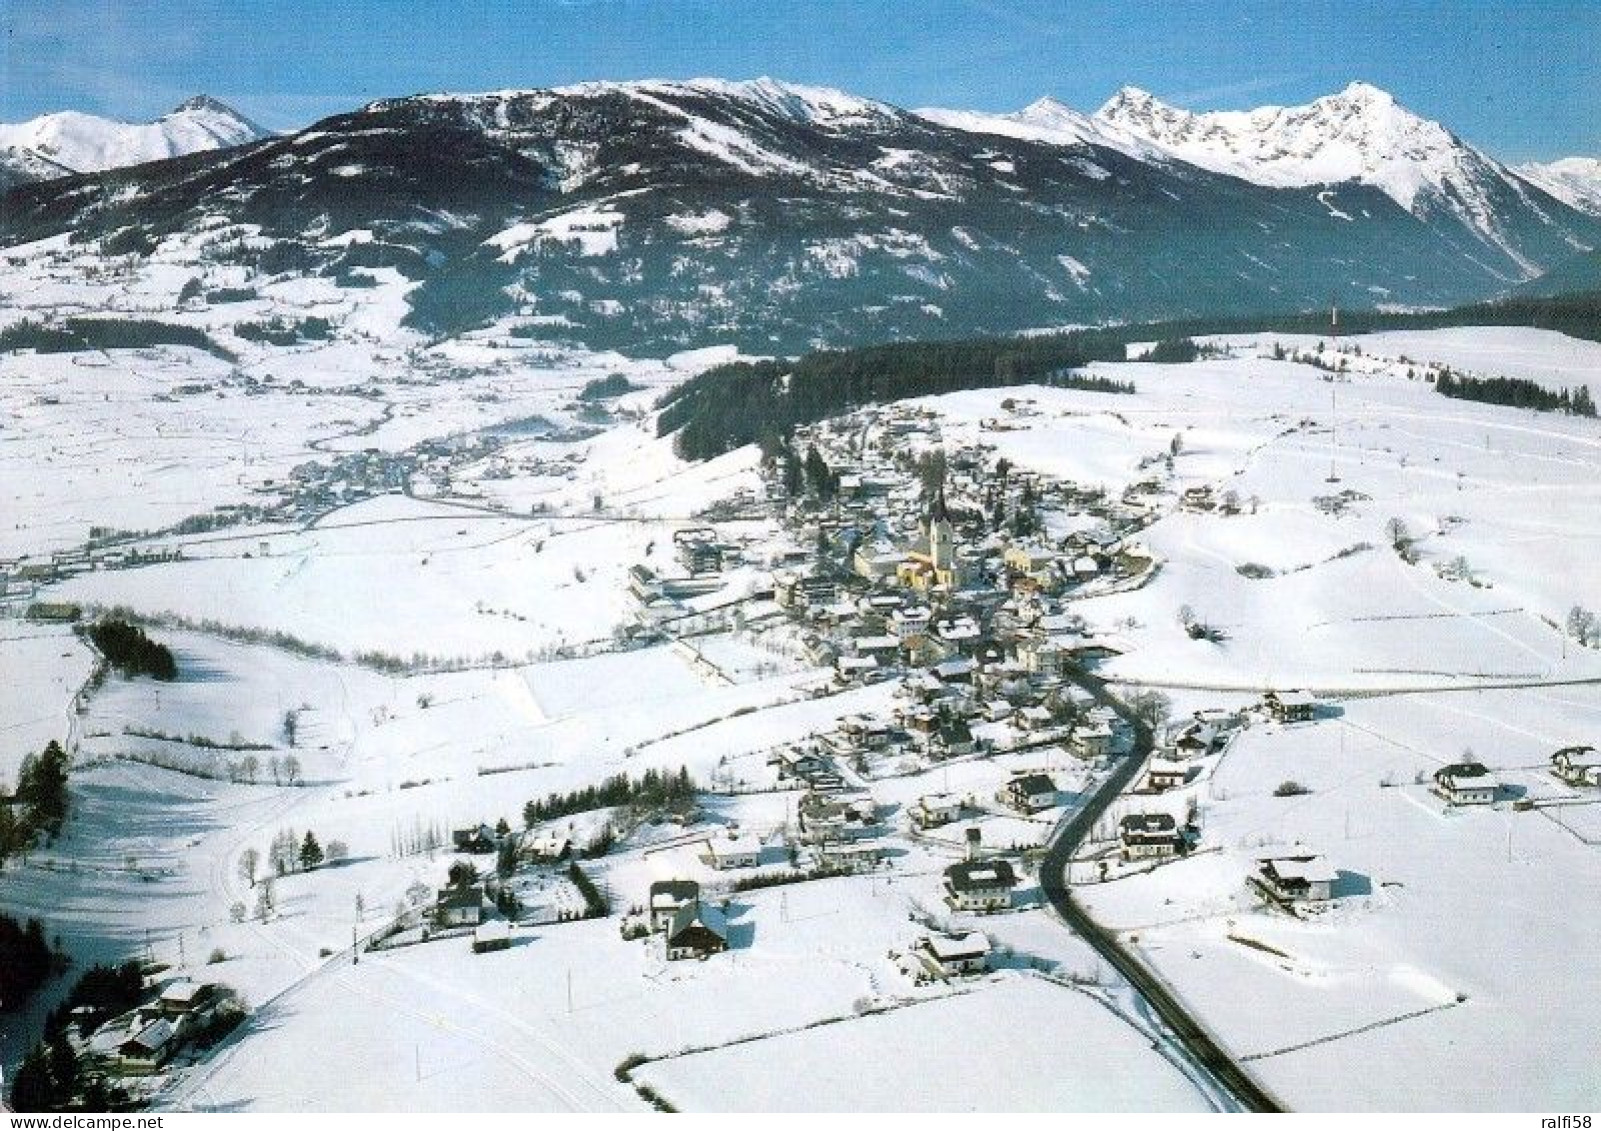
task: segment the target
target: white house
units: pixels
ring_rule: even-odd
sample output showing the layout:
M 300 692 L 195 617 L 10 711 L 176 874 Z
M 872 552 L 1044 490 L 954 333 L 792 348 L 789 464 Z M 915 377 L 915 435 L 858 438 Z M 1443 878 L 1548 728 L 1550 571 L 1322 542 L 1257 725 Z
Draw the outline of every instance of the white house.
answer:
M 754 867 L 760 863 L 762 844 L 761 838 L 753 834 L 732 833 L 724 837 L 716 837 L 708 840 L 701 856 L 702 861 L 715 869 L 721 870 Z
M 1122 818 L 1118 826 L 1124 859 L 1166 858 L 1178 855 L 1185 848 L 1185 840 L 1174 815 L 1163 812 L 1129 814 Z
M 997 800 L 1022 813 L 1030 814 L 1056 806 L 1058 799 L 1057 785 L 1049 775 L 1041 773 L 1025 773 L 1012 778 L 997 794 Z
M 1008 909 L 1012 902 L 1012 891 L 1018 881 L 1010 863 L 1005 860 L 988 861 L 966 861 L 949 866 L 945 871 L 946 901 L 953 909 L 985 913 Z
M 1256 878 L 1261 886 L 1278 899 L 1288 902 L 1324 902 L 1332 898 L 1332 888 L 1338 874 L 1325 858 L 1318 854 L 1267 858 L 1259 860 Z
M 923 829 L 945 825 L 959 818 L 963 809 L 962 800 L 955 795 L 944 793 L 922 796 L 907 812 L 912 822 L 918 829 Z
M 1495 801 L 1499 790 L 1499 781 L 1483 764 L 1475 762 L 1449 764 L 1436 771 L 1434 777 L 1436 792 L 1454 805 L 1490 804 Z
M 987 937 L 977 931 L 954 936 L 934 935 L 921 939 L 914 948 L 919 958 L 932 974 L 943 977 L 982 972 L 987 968 L 991 948 Z

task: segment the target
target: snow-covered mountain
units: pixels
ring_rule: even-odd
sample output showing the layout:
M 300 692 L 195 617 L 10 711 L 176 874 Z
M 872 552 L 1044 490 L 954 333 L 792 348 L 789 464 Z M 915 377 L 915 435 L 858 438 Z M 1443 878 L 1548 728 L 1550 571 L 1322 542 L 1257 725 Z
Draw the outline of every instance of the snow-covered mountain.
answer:
M 946 127 L 981 134 L 991 134 L 1066 146 L 1085 145 L 1110 147 L 1140 158 L 1161 157 L 1161 150 L 1133 133 L 1080 112 L 1047 95 L 1019 111 L 1006 114 L 999 114 L 925 107 L 917 112 L 921 117 Z
M 1386 92 L 1365 82 L 1353 82 L 1341 91 L 1299 106 L 1197 113 L 1175 107 L 1136 87 L 1124 87 L 1093 115 L 1098 122 L 1137 135 L 1187 163 L 1270 186 L 1307 187 L 1353 182 L 1376 187 L 1416 216 L 1449 214 L 1521 266 L 1530 278 L 1541 266 L 1521 253 L 1518 229 L 1531 211 L 1540 214 L 1545 204 L 1516 175 L 1439 124 L 1413 113 Z
M 911 111 L 834 90 L 773 81 L 592 82 L 557 89 L 401 97 L 328 118 L 296 134 L 96 177 L 18 187 L 0 203 L 0 247 L 71 231 L 79 245 L 99 240 L 108 255 L 150 254 L 167 240 L 232 226 L 242 239 L 211 239 L 212 258 L 235 256 L 256 274 L 314 273 L 358 282 L 363 268 L 394 266 L 418 284 L 408 292 L 413 324 L 441 334 L 507 318 L 535 333 L 639 350 L 733 341 L 757 353 L 898 337 L 1002 332 L 1069 322 L 1303 309 L 1327 303 L 1440 305 L 1490 297 L 1601 241 L 1601 223 L 1510 175 L 1484 189 L 1494 238 L 1449 206 L 1404 205 L 1368 178 L 1275 184 L 1193 163 L 1106 114 L 1090 118 L 1048 99 L 1010 116 Z
M 1529 163 L 1516 166 L 1514 172 L 1575 209 L 1601 216 L 1601 159 L 1584 157 L 1570 157 L 1547 163 Z
M 152 123 L 132 123 L 71 111 L 52 113 L 16 124 L 0 124 L 0 177 L 16 184 L 78 173 L 96 172 L 199 152 L 242 145 L 268 136 L 265 130 L 220 101 L 203 95 L 188 99 Z

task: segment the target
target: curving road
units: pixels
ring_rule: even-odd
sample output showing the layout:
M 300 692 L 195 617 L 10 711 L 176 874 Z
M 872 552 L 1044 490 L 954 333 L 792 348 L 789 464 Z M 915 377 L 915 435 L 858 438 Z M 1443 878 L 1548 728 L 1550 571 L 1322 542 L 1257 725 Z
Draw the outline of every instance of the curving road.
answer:
M 1068 863 L 1114 800 L 1129 786 L 1150 753 L 1155 739 L 1149 726 L 1125 703 L 1108 692 L 1105 682 L 1081 670 L 1074 670 L 1065 677 L 1116 713 L 1134 730 L 1133 747 L 1085 804 L 1055 828 L 1040 868 L 1040 886 L 1047 900 L 1065 923 L 1138 990 L 1174 1035 L 1197 1061 L 1206 1067 L 1243 1107 L 1254 1112 L 1280 1112 L 1283 1107 L 1222 1049 L 1161 980 L 1134 955 L 1119 944 L 1114 935 L 1097 924 L 1074 899 L 1066 878 Z

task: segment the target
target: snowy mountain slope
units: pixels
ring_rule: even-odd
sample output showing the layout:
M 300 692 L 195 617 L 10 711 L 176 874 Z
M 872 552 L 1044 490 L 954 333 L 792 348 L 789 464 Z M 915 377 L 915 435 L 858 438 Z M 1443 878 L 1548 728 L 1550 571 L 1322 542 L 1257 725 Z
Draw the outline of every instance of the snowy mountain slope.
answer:
M 996 114 L 939 108 L 926 108 L 916 111 L 919 116 L 946 127 L 978 134 L 989 134 L 1067 146 L 1081 145 L 1109 147 L 1141 159 L 1164 157 L 1162 150 L 1130 132 L 1082 113 L 1050 97 L 1043 97 L 1021 110 L 1006 114 Z
M 1129 131 L 1044 100 L 1013 116 L 926 116 L 818 86 L 705 80 L 588 83 L 559 89 L 391 98 L 252 146 L 12 191 L 0 208 L 0 245 L 70 233 L 75 242 L 100 241 L 108 254 L 151 253 L 182 233 L 248 224 L 251 239 L 217 246 L 255 272 L 348 277 L 353 268 L 394 267 L 419 284 L 409 295 L 415 327 L 448 334 L 500 319 L 595 346 L 668 350 L 731 341 L 758 353 L 899 337 L 1004 332 L 1071 322 L 1322 307 L 1333 293 L 1343 304 L 1450 304 L 1490 296 L 1601 239 L 1601 224 L 1518 181 L 1496 244 L 1443 209 L 1406 209 L 1373 184 L 1264 185 L 1180 161 Z
M 1518 264 L 1525 278 L 1538 274 L 1541 266 L 1519 249 L 1530 215 L 1549 220 L 1549 200 L 1530 194 L 1525 184 L 1504 167 L 1433 121 L 1415 115 L 1382 89 L 1355 81 L 1339 92 L 1298 107 L 1268 106 L 1249 111 L 1196 113 L 1171 106 L 1139 88 L 1125 87 L 1095 113 L 1096 120 L 1143 137 L 1182 161 L 1266 185 L 1309 187 L 1354 182 L 1376 187 L 1416 216 L 1449 215 Z
M 71 111 L 53 113 L 15 124 L 0 124 L 0 166 L 14 183 L 48 179 L 73 173 L 95 172 L 188 154 L 242 145 L 266 137 L 268 132 L 218 100 L 202 95 L 187 100 L 152 123 L 132 123 Z
M 1601 215 L 1601 158 L 1569 157 L 1545 164 L 1531 163 L 1516 166 L 1513 171 L 1526 180 L 1575 209 L 1592 214 Z

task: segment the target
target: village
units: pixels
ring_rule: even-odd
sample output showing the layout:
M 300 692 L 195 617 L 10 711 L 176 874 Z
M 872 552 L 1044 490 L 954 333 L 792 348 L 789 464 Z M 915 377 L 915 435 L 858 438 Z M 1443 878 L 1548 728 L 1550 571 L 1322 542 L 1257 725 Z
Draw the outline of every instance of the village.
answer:
M 1198 596 L 1167 597 L 1174 523 L 1245 531 L 1273 504 L 1211 463 L 1188 429 L 1146 429 L 1137 460 L 1109 485 L 1021 458 L 1031 435 L 1070 435 L 1078 420 L 1043 386 L 975 397 L 965 419 L 916 401 L 877 405 L 802 427 L 717 487 L 637 509 L 638 488 L 596 474 L 625 448 L 488 440 L 492 427 L 385 455 L 357 452 L 291 472 L 292 483 L 352 483 L 303 496 L 301 521 L 354 531 L 427 521 L 440 531 L 414 555 L 419 564 L 477 522 L 525 569 L 555 529 L 587 530 L 544 567 L 595 602 L 602 578 L 623 616 L 600 636 L 543 651 L 526 676 L 551 720 L 595 670 L 625 681 L 666 678 L 698 708 L 633 724 L 626 695 L 613 703 L 620 739 L 550 736 L 432 763 L 422 731 L 387 731 L 406 768 L 351 770 L 340 753 L 338 698 L 355 686 L 375 732 L 397 716 L 442 729 L 456 700 L 427 658 L 365 674 L 309 649 L 292 698 L 239 727 L 220 699 L 186 735 L 159 725 L 164 692 L 121 681 L 86 683 L 70 709 L 90 774 L 138 761 L 211 781 L 233 780 L 232 750 L 291 752 L 304 762 L 319 829 L 368 845 L 352 859 L 273 879 L 274 898 L 216 881 L 235 930 L 264 938 L 299 932 L 323 969 L 451 969 L 468 978 L 549 980 L 549 962 L 587 946 L 601 969 L 638 969 L 637 986 L 688 995 L 794 959 L 797 932 L 830 979 L 865 978 L 853 1016 L 891 1016 L 972 993 L 1011 995 L 1020 984 L 1069 987 L 1115 1011 L 1131 992 L 1122 962 L 1176 979 L 1171 955 L 1210 956 L 1213 941 L 1296 972 L 1304 927 L 1334 947 L 1379 928 L 1409 878 L 1349 841 L 1390 800 L 1492 848 L 1548 821 L 1582 841 L 1601 776 L 1601 760 L 1574 727 L 1533 758 L 1489 747 L 1476 725 L 1426 738 L 1428 756 L 1372 769 L 1379 799 L 1346 808 L 1344 828 L 1277 817 L 1327 793 L 1352 741 L 1401 748 L 1373 718 L 1381 703 L 1288 664 L 1286 680 L 1140 677 L 1155 630 L 1175 654 L 1239 663 L 1241 624 Z M 174 576 L 226 553 L 291 575 L 310 545 L 242 510 L 242 530 L 144 538 L 111 534 L 87 549 L 10 561 L 11 612 L 47 641 L 107 614 L 89 580 Z M 173 976 L 148 977 L 143 1006 L 76 1020 L 70 1034 L 86 1080 L 112 1079 L 146 1105 L 182 1107 L 241 1064 L 226 1049 L 268 1037 L 250 1020 L 218 1055 L 158 1005 Z M 1465 979 L 1376 994 L 1386 1017 L 1462 1007 L 1473 995 Z M 665 1038 L 643 1045 L 632 1096 L 678 1079 L 679 1044 Z M 732 1057 L 730 1041 L 771 1038 L 795 1017 L 708 1029 L 706 1058 Z M 197 621 L 144 622 L 196 656 L 217 654 Z M 543 769 L 595 751 L 623 786 L 592 791 L 594 768 Z M 461 676 L 485 687 L 526 663 L 514 652 Z M 493 788 L 502 771 L 550 785 L 545 799 Z M 249 833 L 221 848 L 214 874 L 232 874 Z M 374 819 L 385 794 L 418 816 Z M 1312 508 L 1336 522 L 1361 499 L 1326 508 L 1321 494 Z M 237 647 L 262 652 L 266 634 L 238 633 Z M 191 963 L 174 984 L 214 984 Z M 152 883 L 169 875 L 141 863 L 125 868 Z M 830 935 L 828 906 L 850 908 Z
M 883 711 L 845 716 L 834 729 L 745 755 L 738 775 L 711 782 L 712 797 L 780 796 L 777 820 L 750 822 L 684 802 L 666 814 L 671 835 L 654 841 L 642 832 L 646 855 L 695 865 L 616 896 L 630 905 L 620 927 L 624 938 L 645 940 L 667 960 L 710 958 L 730 947 L 729 901 L 741 891 L 848 875 L 892 874 L 899 867 L 941 859 L 938 928 L 908 939 L 901 964 L 915 984 L 980 973 L 990 967 L 982 917 L 1045 905 L 1040 867 L 1055 833 L 1133 755 L 1138 773 L 1068 866 L 1068 881 L 1105 883 L 1199 850 L 1199 790 L 1234 736 L 1252 723 L 1312 724 L 1326 708 L 1305 692 L 1269 690 L 1252 709 L 1208 709 L 1170 720 L 1161 695 L 1138 696 L 1136 706 L 1157 740 L 1143 753 L 1129 724 L 1079 676 L 1123 646 L 1115 635 L 1094 633 L 1071 607 L 1078 597 L 1140 587 L 1160 566 L 1138 534 L 1162 510 L 1161 468 L 1119 500 L 1007 464 L 982 445 L 945 452 L 936 416 L 909 405 L 888 405 L 798 430 L 792 447 L 807 454 L 800 476 L 775 461 L 766 479 L 766 503 L 780 513 L 788 549 L 722 539 L 714 522 L 673 532 L 674 576 L 637 564 L 629 574 L 641 642 L 668 640 L 682 648 L 733 625 L 797 643 L 807 661 L 831 673 L 815 693 L 826 696 L 882 684 L 890 692 Z M 441 887 L 431 908 L 429 938 L 470 936 L 475 952 L 505 949 L 518 916 L 497 914 L 516 872 L 530 863 L 562 887 L 567 875 L 592 892 L 572 822 L 555 821 L 517 833 L 484 825 L 454 832 L 458 851 L 500 858 L 499 877 Z M 1335 870 L 1321 854 L 1261 856 L 1248 883 L 1254 898 L 1290 912 L 1334 899 Z M 754 554 L 772 584 L 730 602 L 726 572 Z M 1470 783 L 1442 770 L 1440 796 L 1459 805 L 1481 800 Z M 568 896 L 571 917 L 608 914 L 614 895 Z M 1193 508 L 1202 494 L 1191 488 L 1177 502 Z

